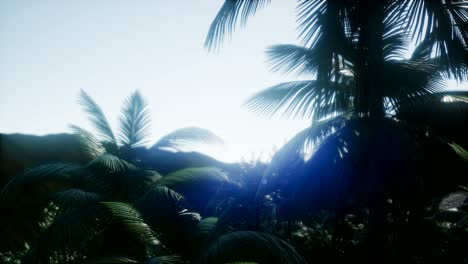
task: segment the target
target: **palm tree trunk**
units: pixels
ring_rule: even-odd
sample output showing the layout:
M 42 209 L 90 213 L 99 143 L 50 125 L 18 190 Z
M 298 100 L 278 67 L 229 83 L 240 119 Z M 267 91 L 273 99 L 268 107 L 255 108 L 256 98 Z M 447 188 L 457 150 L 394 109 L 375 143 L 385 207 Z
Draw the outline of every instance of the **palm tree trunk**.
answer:
M 383 118 L 385 115 L 382 92 L 378 84 L 382 81 L 383 53 L 382 39 L 383 33 L 384 5 L 379 1 L 366 0 L 365 8 L 362 11 L 360 24 L 359 49 L 359 57 L 357 63 L 357 73 L 358 78 L 357 85 L 358 103 L 357 101 L 358 112 L 362 115 L 377 118 Z

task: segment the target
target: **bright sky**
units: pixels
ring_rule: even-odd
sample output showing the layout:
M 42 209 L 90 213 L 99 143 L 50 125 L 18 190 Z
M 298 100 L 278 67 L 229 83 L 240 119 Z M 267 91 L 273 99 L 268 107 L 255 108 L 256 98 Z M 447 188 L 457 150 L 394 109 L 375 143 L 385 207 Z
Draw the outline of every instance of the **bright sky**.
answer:
M 262 119 L 240 107 L 251 94 L 289 78 L 271 74 L 265 62 L 264 50 L 269 45 L 281 43 L 296 43 L 296 36 L 294 12 L 296 1 L 275 1 L 251 20 L 246 28 L 235 33 L 231 42 L 225 43 L 218 53 L 209 53 L 202 47 L 210 24 L 223 1 L 205 0 L 187 0 L 173 1 L 151 0 L 128 1 L 120 0 L 86 0 L 74 1 L 52 0 L 1 0 L 0 5 L 0 118 L 1 122 L 0 133 L 12 133 L 43 134 L 69 132 L 68 124 L 72 123 L 87 128 L 91 128 L 76 100 L 82 87 L 94 98 L 104 111 L 114 128 L 118 128 L 118 116 L 122 102 L 133 90 L 139 89 L 146 99 L 152 114 L 152 143 L 165 134 L 182 127 L 197 126 L 209 129 L 224 139 L 227 145 L 224 153 L 218 157 L 224 160 L 236 160 L 242 157 L 271 153 L 274 145 L 279 146 L 309 123 L 305 120 Z
M 255 92 L 290 78 L 269 73 L 264 54 L 265 48 L 272 44 L 289 43 L 296 44 L 295 1 L 272 1 L 271 5 L 249 21 L 247 28 L 235 32 L 232 41 L 224 44 L 219 53 L 209 53 L 202 47 L 210 24 L 222 4 L 222 0 L 184 0 L 174 1 L 152 0 L 86 0 L 74 1 L 52 0 L 1 0 L 0 5 L 0 116 L 1 123 L 0 133 L 12 133 L 43 134 L 69 132 L 68 124 L 75 124 L 87 128 L 91 128 L 77 102 L 79 90 L 84 88 L 103 109 L 114 128 L 118 128 L 118 117 L 123 100 L 135 89 L 139 89 L 146 98 L 152 113 L 152 143 L 162 136 L 176 129 L 189 126 L 197 126 L 209 129 L 224 139 L 226 147 L 223 153 L 215 156 L 223 160 L 232 161 L 247 157 L 272 154 L 273 145 L 280 146 L 297 132 L 308 125 L 308 120 L 261 119 L 241 107 L 242 103 Z

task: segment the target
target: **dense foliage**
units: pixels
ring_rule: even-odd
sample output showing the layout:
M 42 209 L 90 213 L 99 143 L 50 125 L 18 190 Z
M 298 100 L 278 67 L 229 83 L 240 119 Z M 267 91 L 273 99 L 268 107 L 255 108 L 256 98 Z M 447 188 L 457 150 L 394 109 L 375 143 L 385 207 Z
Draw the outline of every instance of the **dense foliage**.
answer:
M 276 45 L 266 50 L 273 70 L 285 73 L 305 74 L 310 80 L 281 83 L 252 96 L 245 106 L 261 115 L 311 118 L 312 126 L 300 132 L 274 154 L 269 165 L 259 162 L 226 164 L 190 150 L 193 142 L 222 143 L 216 135 L 202 128 L 183 128 L 163 137 L 150 148 L 144 147 L 149 135 L 149 112 L 142 96 L 136 91 L 123 103 L 119 133 L 115 134 L 100 108 L 88 94 L 81 92 L 80 101 L 96 130 L 96 135 L 77 126 L 72 127 L 79 142 L 80 158 L 32 167 L 10 178 L 2 188 L 0 204 L 2 208 L 0 257 L 3 262 L 42 263 L 379 263 L 467 263 L 468 255 L 465 248 L 468 242 L 468 151 L 467 134 L 468 99 L 465 93 L 444 92 L 444 79 L 450 77 L 462 81 L 467 80 L 468 3 L 464 1 L 400 1 L 298 0 L 298 22 L 304 46 Z M 223 38 L 257 11 L 269 4 L 268 0 L 226 0 L 210 28 L 206 44 L 208 48 L 217 48 Z M 417 45 L 409 58 L 405 56 L 408 41 Z

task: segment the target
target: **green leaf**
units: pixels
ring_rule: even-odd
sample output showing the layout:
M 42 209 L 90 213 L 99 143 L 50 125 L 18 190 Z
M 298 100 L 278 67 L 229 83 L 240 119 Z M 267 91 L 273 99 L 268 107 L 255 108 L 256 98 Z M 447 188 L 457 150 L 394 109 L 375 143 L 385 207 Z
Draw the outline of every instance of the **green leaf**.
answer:
M 283 117 L 311 117 L 316 120 L 335 114 L 351 110 L 351 104 L 350 97 L 352 93 L 352 89 L 346 85 L 338 83 L 332 83 L 324 86 L 321 82 L 314 80 L 308 81 L 298 81 L 282 83 L 266 89 L 250 97 L 244 105 L 245 107 L 261 116 L 271 117 L 276 114 L 281 113 Z
M 73 208 L 84 207 L 97 204 L 102 199 L 100 195 L 96 193 L 73 188 L 63 191 L 55 193 L 52 196 L 55 204 L 57 204 L 60 208 L 64 208 L 68 209 Z
M 81 167 L 72 164 L 58 163 L 53 164 L 46 164 L 30 169 L 23 173 L 14 177 L 5 185 L 0 193 L 3 201 L 13 206 L 17 206 L 20 204 L 37 201 L 41 201 L 51 193 L 66 189 L 76 185 L 77 181 L 73 174 Z M 24 195 L 26 192 L 28 195 Z
M 121 133 L 119 137 L 121 144 L 132 147 L 137 147 L 145 144 L 148 140 L 150 133 L 150 123 L 149 110 L 141 94 L 136 90 L 130 97 L 126 99 L 123 106 L 121 115 L 120 122 Z
M 97 157 L 87 164 L 87 168 L 88 167 L 96 169 L 104 169 L 109 171 L 110 172 L 123 172 L 136 169 L 137 168 L 130 163 L 111 154 L 103 154 Z
M 235 29 L 239 22 L 238 20 L 240 19 L 240 25 L 244 26 L 246 23 L 248 18 L 256 13 L 256 11 L 260 9 L 269 4 L 271 0 L 226 0 L 218 12 L 211 25 L 205 41 L 205 47 L 209 50 L 217 48 L 224 39 L 226 35 L 230 35 Z
M 275 154 L 272 159 L 272 164 L 287 164 L 290 160 L 290 158 L 299 157 L 305 160 L 309 158 L 314 149 L 318 148 L 322 141 L 332 134 L 344 127 L 350 117 L 346 115 L 340 115 L 321 121 L 314 122 L 311 126 L 299 132 L 280 149 Z
M 82 89 L 80 92 L 79 102 L 82 106 L 85 112 L 87 113 L 90 120 L 99 133 L 99 134 L 105 142 L 108 142 L 115 146 L 118 146 L 111 128 L 102 110 L 90 96 Z
M 223 190 L 223 187 L 229 187 L 233 185 L 228 179 L 226 174 L 220 169 L 213 167 L 202 167 L 200 168 L 191 168 L 185 169 L 168 174 L 156 183 L 160 185 L 166 186 L 182 194 L 192 206 L 194 206 L 196 210 L 203 214 L 211 199 L 213 199 L 218 192 Z
M 160 254 L 165 252 L 165 248 L 161 243 L 154 232 L 144 221 L 141 216 L 139 212 L 137 211 L 131 206 L 127 204 L 118 202 L 100 202 L 112 213 L 112 221 L 115 221 L 123 225 L 129 233 L 133 234 L 141 243 L 147 247 L 147 251 L 151 254 Z
M 271 66 L 271 70 L 274 72 L 279 72 L 284 74 L 295 73 L 301 74 L 312 75 L 316 73 L 318 64 L 317 59 L 317 55 L 318 49 L 309 49 L 305 47 L 294 45 L 273 45 L 267 49 L 266 54 L 267 54 L 268 62 Z
M 86 263 L 90 264 L 131 264 L 135 263 L 142 264 L 181 264 L 186 263 L 181 256 L 175 255 L 164 255 L 166 256 L 162 256 L 154 257 L 142 262 L 140 262 L 136 260 L 125 257 L 108 257 L 95 260 L 93 260 Z
M 104 148 L 96 138 L 89 132 L 77 126 L 72 125 L 71 128 L 76 135 L 78 136 L 81 147 L 90 158 L 93 159 L 105 153 L 105 149 Z
M 464 148 L 459 145 L 455 143 L 450 143 L 452 144 L 449 144 L 451 148 L 455 151 L 457 155 L 461 157 L 463 160 L 468 162 L 468 151 L 464 149 Z
M 249 231 L 237 231 L 220 237 L 204 252 L 199 261 L 201 263 L 224 263 L 241 262 L 274 263 L 306 263 L 303 257 L 299 255 L 291 245 L 284 241 L 274 236 L 264 233 Z
M 224 144 L 223 140 L 212 132 L 208 130 L 203 128 L 193 127 L 186 127 L 174 131 L 170 133 L 158 140 L 151 148 L 158 148 L 171 150 L 178 151 L 188 151 L 192 147 L 194 147 L 201 143 L 217 145 L 222 145 Z
M 229 181 L 226 175 L 221 169 L 213 167 L 202 167 L 200 168 L 191 168 L 185 169 L 171 173 L 165 176 L 156 183 L 163 185 L 176 190 L 177 191 L 179 189 L 185 191 L 189 191 L 195 189 L 195 185 L 196 186 L 200 184 L 210 186 L 221 184 Z

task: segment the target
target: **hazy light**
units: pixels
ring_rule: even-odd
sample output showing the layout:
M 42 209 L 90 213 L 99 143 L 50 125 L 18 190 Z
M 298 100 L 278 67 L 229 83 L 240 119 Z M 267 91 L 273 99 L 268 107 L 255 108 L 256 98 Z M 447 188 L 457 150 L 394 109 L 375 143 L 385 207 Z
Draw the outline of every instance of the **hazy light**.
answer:
M 90 129 L 85 116 L 76 101 L 81 88 L 88 92 L 102 108 L 112 126 L 118 130 L 118 117 L 123 100 L 136 89 L 140 90 L 151 109 L 152 123 L 152 139 L 150 145 L 166 134 L 182 127 L 196 126 L 209 129 L 225 140 L 227 146 L 221 150 L 204 150 L 223 160 L 250 159 L 252 155 L 267 159 L 275 145 L 279 146 L 309 124 L 308 120 L 264 120 L 240 107 L 249 96 L 260 90 L 286 80 L 283 76 L 271 74 L 265 64 L 264 50 L 270 45 L 281 43 L 298 44 L 294 13 L 296 1 L 274 1 L 271 6 L 256 15 L 245 29 L 236 31 L 231 41 L 224 44 L 218 53 L 208 53 L 203 47 L 205 36 L 211 22 L 223 1 L 202 0 L 196 1 L 124 1 L 102 0 L 61 1 L 7 0 L 0 2 L 0 34 L 3 40 L 0 44 L 0 84 L 1 90 L 0 105 L 1 133 L 44 134 L 70 132 L 67 125 L 74 124 Z

